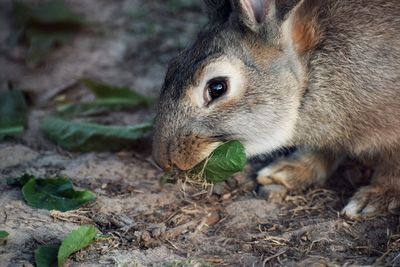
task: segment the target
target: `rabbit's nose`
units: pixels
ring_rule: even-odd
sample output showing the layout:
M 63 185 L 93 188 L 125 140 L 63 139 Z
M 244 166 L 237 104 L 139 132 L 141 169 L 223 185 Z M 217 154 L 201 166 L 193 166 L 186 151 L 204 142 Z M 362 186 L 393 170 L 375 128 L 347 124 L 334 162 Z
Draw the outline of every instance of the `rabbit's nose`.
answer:
M 166 171 L 170 171 L 172 169 L 172 165 L 170 160 L 169 149 L 169 144 L 170 143 L 165 140 L 156 140 L 153 144 L 153 158 L 156 164 L 161 168 Z
M 158 153 L 153 153 L 153 158 L 156 164 L 165 171 L 171 171 L 172 169 L 172 165 L 169 160 L 168 157 L 168 155 L 166 154 L 163 155 Z
M 153 158 L 156 164 L 162 169 L 167 172 L 171 171 L 172 169 L 172 163 L 171 165 L 168 161 L 164 161 L 164 160 L 160 158 L 155 155 L 153 155 Z

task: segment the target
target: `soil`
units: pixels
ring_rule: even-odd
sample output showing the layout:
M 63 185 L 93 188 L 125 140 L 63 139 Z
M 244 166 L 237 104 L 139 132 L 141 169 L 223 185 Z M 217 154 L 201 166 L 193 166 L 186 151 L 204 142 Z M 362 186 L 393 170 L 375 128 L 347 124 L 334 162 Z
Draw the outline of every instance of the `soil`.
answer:
M 0 144 L 0 229 L 11 233 L 6 243 L 0 246 L 0 266 L 34 266 L 34 249 L 45 244 L 57 244 L 72 230 L 83 224 L 94 224 L 105 237 L 72 256 L 65 266 L 400 266 L 400 236 L 398 216 L 385 216 L 362 221 L 354 221 L 341 217 L 339 212 L 357 187 L 368 182 L 370 175 L 369 169 L 349 159 L 323 188 L 312 188 L 305 192 L 295 192 L 285 197 L 283 201 L 266 201 L 262 188 L 258 188 L 254 180 L 254 171 L 266 164 L 265 160 L 253 160 L 244 172 L 221 184 L 202 189 L 180 180 L 173 183 L 166 183 L 162 181 L 163 172 L 152 162 L 150 137 L 136 144 L 136 148 L 118 152 L 76 153 L 64 151 L 46 139 L 39 129 L 40 121 L 53 112 L 59 98 L 86 100 L 93 96 L 76 83 L 80 77 L 90 77 L 115 85 L 130 87 L 146 95 L 156 98 L 161 87 L 168 61 L 195 36 L 196 32 L 206 20 L 198 1 L 180 0 L 151 1 L 137 0 L 69 0 L 64 2 L 90 22 L 90 28 L 78 33 L 72 41 L 51 53 L 44 65 L 37 67 L 28 66 L 23 59 L 27 49 L 24 45 L 11 45 L 8 41 L 15 33 L 12 22 L 12 0 L 3 0 L 0 4 L 0 86 L 6 87 L 7 82 L 29 93 L 32 99 L 28 129 L 20 136 L 8 139 Z M 20 189 L 7 186 L 5 179 L 27 173 L 42 177 L 60 175 L 71 177 L 76 187 L 92 190 L 98 196 L 96 201 L 77 210 L 64 213 L 34 209 L 24 203 Z M 133 124 L 154 117 L 154 109 L 147 109 L 104 114 L 98 119 L 107 124 Z

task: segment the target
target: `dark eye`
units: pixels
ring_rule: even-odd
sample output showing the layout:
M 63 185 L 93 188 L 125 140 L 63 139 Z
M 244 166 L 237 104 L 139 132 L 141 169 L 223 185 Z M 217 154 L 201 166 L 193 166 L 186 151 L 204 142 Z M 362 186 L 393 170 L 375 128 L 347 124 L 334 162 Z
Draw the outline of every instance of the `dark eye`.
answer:
M 226 93 L 228 88 L 227 89 L 227 85 L 226 81 L 211 81 L 208 86 L 208 93 L 211 101 L 212 100 L 217 99 Z

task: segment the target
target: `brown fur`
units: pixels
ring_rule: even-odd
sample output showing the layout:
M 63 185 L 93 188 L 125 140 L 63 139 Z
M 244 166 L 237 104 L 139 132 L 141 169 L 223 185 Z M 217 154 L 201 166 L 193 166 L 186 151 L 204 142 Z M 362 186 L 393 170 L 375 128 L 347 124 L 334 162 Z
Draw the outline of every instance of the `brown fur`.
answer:
M 336 166 L 337 159 L 339 158 L 331 153 L 322 151 L 317 153 L 314 151 L 311 152 L 307 151 L 303 151 L 300 153 L 295 153 L 289 157 L 278 160 L 270 166 L 260 171 L 257 180 L 260 184 L 266 185 L 273 184 L 280 184 L 291 190 L 301 190 L 311 186 L 312 185 L 323 185 L 328 177 Z
M 188 170 L 202 161 L 207 155 L 206 153 L 204 156 L 204 152 L 209 148 L 211 142 L 208 138 L 203 138 L 199 136 L 193 135 L 187 135 L 182 137 L 178 136 L 172 142 L 170 154 L 172 160 L 171 163 L 177 167 L 182 170 Z M 190 146 L 190 150 L 186 149 Z M 211 150 L 209 153 L 213 152 Z
M 318 42 L 320 37 L 317 24 L 315 20 L 315 1 L 306 1 L 303 5 L 299 6 L 296 11 L 292 18 L 291 24 L 293 25 L 292 32 L 292 39 L 298 54 L 303 55 L 307 52 L 314 48 Z
M 323 0 L 275 0 L 258 1 L 256 5 L 251 5 L 252 0 L 207 0 L 210 22 L 200 33 L 195 42 L 170 63 L 158 106 L 154 140 L 154 158 L 163 167 L 175 165 L 186 169 L 197 163 L 219 142 L 235 139 L 241 141 L 249 154 L 267 153 L 285 146 L 297 146 L 302 151 L 313 154 L 314 163 L 305 163 L 300 155 L 297 162 L 291 162 L 287 168 L 301 174 L 299 180 L 292 179 L 294 185 L 315 182 L 313 169 L 318 163 L 322 151 L 336 155 L 349 155 L 362 159 L 373 159 L 376 165 L 375 178 L 371 186 L 361 189 L 343 212 L 351 217 L 383 213 L 400 207 L 400 3 L 396 0 Z M 211 62 L 219 61 L 222 56 L 242 61 L 241 79 L 245 80 L 242 92 L 236 99 L 222 99 L 209 106 L 194 106 L 187 96 L 198 86 L 201 70 Z M 193 145 L 190 140 L 196 136 L 201 136 L 201 145 Z M 334 160 L 327 160 L 329 166 Z M 290 164 L 298 167 L 290 169 Z

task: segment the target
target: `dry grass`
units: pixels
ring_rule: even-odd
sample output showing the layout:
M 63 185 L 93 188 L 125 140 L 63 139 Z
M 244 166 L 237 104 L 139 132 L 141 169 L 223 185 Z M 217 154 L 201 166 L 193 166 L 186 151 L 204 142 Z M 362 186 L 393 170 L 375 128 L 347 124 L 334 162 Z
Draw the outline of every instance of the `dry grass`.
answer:
M 400 234 L 391 235 L 391 233 L 388 233 L 390 237 L 388 238 L 387 249 L 382 255 L 383 256 L 379 257 L 376 261 L 376 264 L 389 264 L 392 266 L 399 266 L 400 264 Z M 393 255 L 394 256 L 390 257 L 389 257 L 392 253 Z
M 94 225 L 95 223 L 88 215 L 92 212 L 89 210 L 79 209 L 77 210 L 70 211 L 64 212 L 62 212 L 54 210 L 50 211 L 49 215 L 54 219 L 60 221 L 73 223 L 80 224 L 90 224 Z
M 193 169 L 187 172 L 182 173 L 183 179 L 183 183 L 184 185 L 188 184 L 195 188 L 207 189 L 211 187 L 212 187 L 212 183 L 208 182 L 205 176 L 205 169 L 207 165 L 210 158 L 209 156 L 208 158 L 206 158 L 203 164 L 200 169 L 196 168 L 196 167 Z
M 285 201 L 289 203 L 289 208 L 285 211 L 290 213 L 294 216 L 301 214 L 309 214 L 317 212 L 323 212 L 325 215 L 328 210 L 334 213 L 338 213 L 333 208 L 338 201 L 338 197 L 336 192 L 330 190 L 319 188 L 320 189 L 315 189 L 308 192 L 304 195 L 286 196 Z

